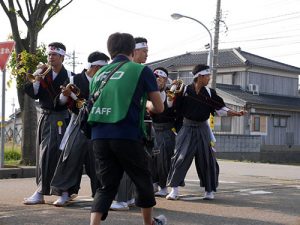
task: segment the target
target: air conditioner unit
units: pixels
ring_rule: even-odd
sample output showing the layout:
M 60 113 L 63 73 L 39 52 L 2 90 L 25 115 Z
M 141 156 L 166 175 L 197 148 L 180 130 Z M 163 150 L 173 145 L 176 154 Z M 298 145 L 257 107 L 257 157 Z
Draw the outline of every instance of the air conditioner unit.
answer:
M 259 85 L 255 84 L 249 84 L 248 86 L 249 92 L 250 90 L 253 94 L 254 95 L 258 95 L 259 93 Z

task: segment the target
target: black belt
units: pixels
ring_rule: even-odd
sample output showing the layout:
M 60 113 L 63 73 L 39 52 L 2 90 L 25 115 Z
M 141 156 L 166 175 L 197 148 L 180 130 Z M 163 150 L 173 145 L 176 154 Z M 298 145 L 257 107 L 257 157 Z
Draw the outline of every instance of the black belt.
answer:
M 208 125 L 207 121 L 196 121 L 185 118 L 183 120 L 183 125 L 190 126 L 204 126 Z
M 67 111 L 68 110 L 63 110 L 59 111 L 48 109 L 43 109 L 42 107 L 41 112 L 41 114 L 50 115 L 48 114 L 53 114 L 66 113 Z
M 156 131 L 171 130 L 174 126 L 174 124 L 172 123 L 153 123 L 153 126 Z

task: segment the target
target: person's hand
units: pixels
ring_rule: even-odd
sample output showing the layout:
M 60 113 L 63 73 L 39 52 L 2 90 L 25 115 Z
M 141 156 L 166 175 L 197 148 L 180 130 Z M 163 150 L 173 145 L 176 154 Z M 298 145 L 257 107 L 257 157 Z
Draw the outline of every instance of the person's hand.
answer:
M 39 81 L 44 78 L 40 75 L 43 74 L 48 68 L 49 67 L 45 64 L 39 63 L 37 66 L 37 67 L 36 71 L 32 74 L 35 78 L 35 81 Z
M 40 63 L 37 65 L 37 69 L 45 70 L 48 66 L 46 64 Z
M 65 87 L 61 85 L 60 87 L 61 89 L 61 93 L 65 96 L 69 97 L 71 94 L 71 90 L 70 89 Z
M 243 116 L 248 112 L 246 111 L 242 110 L 238 112 L 237 111 L 237 116 Z
M 35 81 L 38 81 L 39 82 L 43 79 L 42 76 L 36 75 L 35 77 Z

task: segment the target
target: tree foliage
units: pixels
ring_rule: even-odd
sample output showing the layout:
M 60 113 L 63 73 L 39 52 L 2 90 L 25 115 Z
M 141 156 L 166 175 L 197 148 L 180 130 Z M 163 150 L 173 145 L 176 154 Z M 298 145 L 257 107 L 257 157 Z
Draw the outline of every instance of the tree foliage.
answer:
M 42 55 L 44 47 L 38 48 L 38 34 L 50 20 L 54 16 L 70 4 L 74 0 L 5 0 L 0 0 L 0 5 L 7 16 L 11 26 L 12 34 L 12 38 L 15 42 L 15 52 L 10 63 L 11 69 L 16 76 L 18 85 L 17 89 L 18 99 L 22 116 L 22 144 L 21 148 L 22 154 L 22 164 L 29 165 L 34 165 L 36 160 L 35 155 L 35 144 L 37 120 L 35 101 L 25 94 L 21 84 L 24 81 L 25 75 L 28 71 L 33 72 L 37 64 L 45 61 Z M 21 37 L 21 33 L 19 29 L 19 22 L 23 22 L 27 29 L 25 37 Z
M 30 71 L 35 71 L 36 67 L 39 63 L 46 63 L 47 59 L 46 48 L 44 44 L 43 44 L 37 48 L 35 54 L 29 53 L 25 50 L 24 49 L 21 53 L 17 54 L 16 51 L 13 52 L 8 65 L 11 71 L 11 75 L 16 79 L 17 87 L 18 88 L 22 88 L 23 85 L 26 80 L 26 76 L 29 72 Z
M 12 32 L 12 36 L 16 44 L 16 50 L 18 54 L 25 49 L 26 50 L 31 53 L 34 53 L 37 46 L 37 38 L 38 34 L 41 30 L 50 20 L 54 16 L 71 3 L 74 0 L 68 0 L 64 5 L 62 0 L 51 0 L 47 2 L 46 0 L 7 0 L 6 3 L 2 0 L 0 0 L 0 4 L 7 16 L 11 24 Z M 22 39 L 19 30 L 18 21 L 18 17 L 26 25 L 27 29 L 27 33 L 26 37 Z

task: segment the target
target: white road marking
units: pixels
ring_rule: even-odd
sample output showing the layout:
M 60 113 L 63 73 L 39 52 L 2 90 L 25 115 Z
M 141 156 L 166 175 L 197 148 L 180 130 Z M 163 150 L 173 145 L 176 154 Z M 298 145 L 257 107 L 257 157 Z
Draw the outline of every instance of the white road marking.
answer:
M 240 183 L 235 181 L 230 181 L 220 180 L 219 183 L 230 184 L 231 184 Z M 187 182 L 201 182 L 197 179 L 195 180 L 189 179 L 184 180 Z
M 257 190 L 255 191 L 251 191 L 248 193 L 255 195 L 266 194 L 270 194 L 274 192 L 265 191 L 261 190 Z
M 253 190 L 254 189 L 238 189 L 235 191 L 240 192 L 249 192 Z
M 300 186 L 298 185 L 292 185 L 287 187 L 292 188 L 300 189 Z
M 5 218 L 14 217 L 12 215 L 10 216 L 6 215 L 4 216 L 0 216 L 0 220 L 1 218 Z
M 202 197 L 180 197 L 180 200 L 192 201 L 195 200 L 201 200 L 204 198 Z
M 232 181 L 224 181 L 220 180 L 219 183 L 230 184 L 235 184 L 240 182 Z

